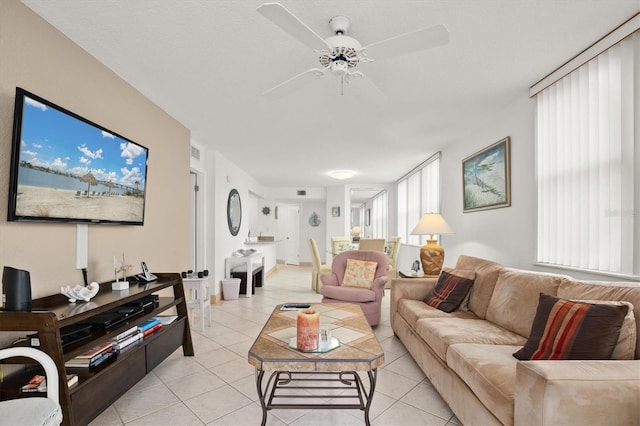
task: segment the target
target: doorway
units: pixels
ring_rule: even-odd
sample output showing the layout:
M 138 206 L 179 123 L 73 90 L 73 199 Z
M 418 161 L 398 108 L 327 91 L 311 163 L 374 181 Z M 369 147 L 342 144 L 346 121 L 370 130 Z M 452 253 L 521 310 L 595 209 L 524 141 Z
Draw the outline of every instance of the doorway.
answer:
M 279 208 L 284 214 L 280 217 L 283 221 L 284 225 L 283 229 L 284 233 L 284 245 L 285 251 L 284 258 L 285 264 L 294 265 L 299 265 L 300 261 L 300 245 L 299 241 L 300 219 L 300 206 L 296 204 L 297 205 L 284 205 Z

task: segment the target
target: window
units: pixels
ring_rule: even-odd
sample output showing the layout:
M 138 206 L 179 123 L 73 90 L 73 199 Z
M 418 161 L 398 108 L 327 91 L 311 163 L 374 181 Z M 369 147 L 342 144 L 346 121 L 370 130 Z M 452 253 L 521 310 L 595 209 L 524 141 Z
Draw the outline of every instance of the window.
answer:
M 640 127 L 637 123 L 640 116 L 640 30 L 626 37 L 556 82 L 536 94 L 536 159 L 538 199 L 537 261 L 544 264 L 629 277 L 640 276 L 640 221 L 639 217 L 640 193 Z
M 387 191 L 383 191 L 372 199 L 371 224 L 372 238 L 382 238 L 386 239 L 388 236 L 388 196 Z
M 424 213 L 435 213 L 439 212 L 440 199 L 439 194 L 440 183 L 439 182 L 439 168 L 440 152 L 431 157 L 411 172 L 397 182 L 398 210 L 398 235 L 403 243 L 415 245 L 423 245 L 426 241 L 426 236 L 410 235 L 410 233 L 418 222 Z

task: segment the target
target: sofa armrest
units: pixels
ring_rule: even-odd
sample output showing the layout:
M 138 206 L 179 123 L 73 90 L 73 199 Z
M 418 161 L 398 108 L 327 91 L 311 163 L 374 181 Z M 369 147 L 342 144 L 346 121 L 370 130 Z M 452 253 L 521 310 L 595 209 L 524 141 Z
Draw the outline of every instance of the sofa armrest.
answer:
M 384 292 L 385 286 L 388 280 L 388 276 L 380 276 L 376 278 L 375 278 L 370 289 L 376 293 L 376 301 L 380 302 L 384 296 Z
M 320 277 L 321 281 L 322 281 L 323 285 L 330 285 L 337 286 L 339 285 L 338 278 L 336 274 L 332 272 L 324 274 L 323 273 Z
M 435 287 L 438 277 L 434 277 L 432 278 L 396 278 L 391 280 L 391 291 L 390 314 L 391 325 L 395 332 L 394 323 L 399 301 L 403 299 L 423 300 L 428 295 L 430 290 Z
M 607 360 L 603 361 L 526 361 L 518 362 L 516 370 L 515 415 L 515 425 L 574 425 L 637 424 L 640 418 L 640 360 L 622 361 Z

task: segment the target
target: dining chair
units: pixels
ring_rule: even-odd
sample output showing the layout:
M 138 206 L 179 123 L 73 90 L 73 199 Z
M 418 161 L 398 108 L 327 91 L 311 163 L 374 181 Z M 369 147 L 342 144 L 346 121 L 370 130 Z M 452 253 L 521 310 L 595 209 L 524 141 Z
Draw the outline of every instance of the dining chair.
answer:
M 322 264 L 319 251 L 317 244 L 313 238 L 309 238 L 308 242 L 311 255 L 313 268 L 312 273 L 311 287 L 316 293 L 320 293 L 320 288 L 322 285 L 319 276 L 325 273 L 331 272 L 331 265 Z
M 386 285 L 386 288 L 390 288 L 391 280 L 393 278 L 398 278 L 398 273 L 397 262 L 399 254 L 400 246 L 400 241 L 401 239 L 398 235 L 393 237 L 389 237 L 387 242 L 386 253 L 389 258 L 389 279 Z
M 385 252 L 385 247 L 386 239 L 374 239 L 370 238 L 368 239 L 360 239 L 359 244 L 359 250 L 378 251 Z
M 0 350 L 0 360 L 9 358 L 20 357 L 30 358 L 38 362 L 44 369 L 47 384 L 46 397 L 33 397 L 19 398 L 0 401 L 0 425 L 59 425 L 62 421 L 63 417 L 59 401 L 59 378 L 57 366 L 49 355 L 42 351 L 31 347 L 12 347 Z
M 351 245 L 351 238 L 344 236 L 335 236 L 331 238 L 331 242 L 332 246 L 331 248 L 331 252 L 334 256 L 350 249 Z

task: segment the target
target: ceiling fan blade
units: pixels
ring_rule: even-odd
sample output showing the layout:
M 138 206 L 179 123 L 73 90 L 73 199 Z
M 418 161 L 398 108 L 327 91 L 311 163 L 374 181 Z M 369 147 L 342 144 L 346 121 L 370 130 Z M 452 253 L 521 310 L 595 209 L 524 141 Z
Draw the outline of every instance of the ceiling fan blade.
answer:
M 370 79 L 363 72 L 353 72 L 348 84 L 348 90 L 354 93 L 355 97 L 372 102 L 377 105 L 381 105 L 387 102 L 388 99 L 382 90 Z
M 366 54 L 369 58 L 374 60 L 397 56 L 413 52 L 432 48 L 444 45 L 449 42 L 449 33 L 444 25 L 438 25 L 426 28 L 396 36 L 391 38 L 368 45 L 363 48 Z
M 291 93 L 298 90 L 309 83 L 310 81 L 319 79 L 328 68 L 321 69 L 319 68 L 312 68 L 301 73 L 289 79 L 262 93 L 263 96 L 272 100 L 278 99 Z
M 295 38 L 306 45 L 314 49 L 320 50 L 330 48 L 327 44 L 321 37 L 283 6 L 278 3 L 265 3 L 257 8 L 258 12 Z

